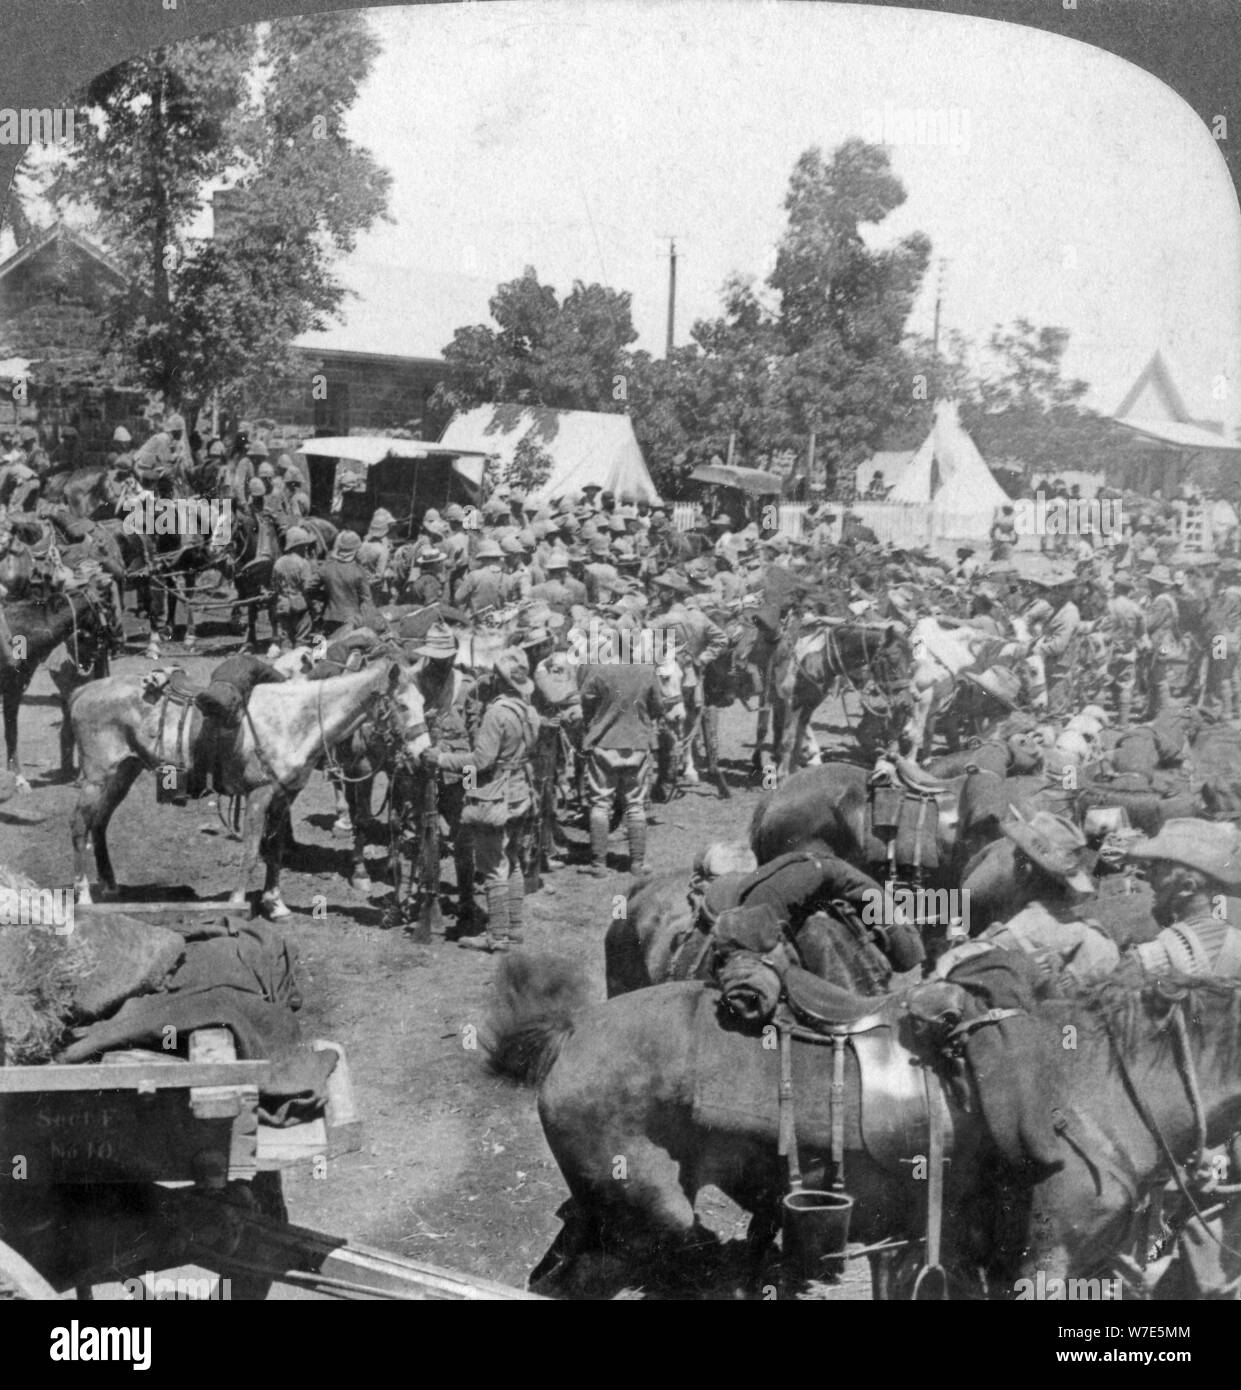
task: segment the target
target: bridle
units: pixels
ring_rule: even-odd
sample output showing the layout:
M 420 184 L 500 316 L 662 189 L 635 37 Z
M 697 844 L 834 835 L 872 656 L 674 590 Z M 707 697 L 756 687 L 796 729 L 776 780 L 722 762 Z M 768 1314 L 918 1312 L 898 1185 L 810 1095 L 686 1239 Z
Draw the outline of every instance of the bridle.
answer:
M 1203 1231 L 1226 1253 L 1241 1258 L 1241 1251 L 1231 1246 L 1211 1230 L 1206 1220 L 1208 1213 L 1198 1205 L 1198 1196 L 1229 1197 L 1241 1193 L 1241 1183 L 1225 1184 L 1219 1181 L 1206 1161 L 1207 1135 L 1206 1115 L 1184 1014 L 1190 997 L 1184 988 L 1173 993 L 1161 983 L 1153 987 L 1171 1004 L 1168 1018 L 1179 1075 L 1191 1108 L 1194 1127 L 1194 1148 L 1190 1157 L 1183 1161 L 1178 1160 L 1170 1142 L 1136 1085 L 1110 1018 L 1104 1015 L 1103 1021 L 1111 1052 L 1127 1095 L 1142 1123 L 1154 1140 L 1177 1188 L 1187 1203 L 1194 1218 L 1201 1222 Z

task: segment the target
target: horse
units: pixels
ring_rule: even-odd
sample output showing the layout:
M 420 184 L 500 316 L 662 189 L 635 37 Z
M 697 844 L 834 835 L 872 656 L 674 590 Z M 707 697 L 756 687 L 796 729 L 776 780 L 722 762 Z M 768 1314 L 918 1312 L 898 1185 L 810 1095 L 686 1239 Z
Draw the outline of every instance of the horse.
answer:
M 64 505 L 73 516 L 86 520 L 96 520 L 103 516 L 116 516 L 127 493 L 132 474 L 117 468 L 93 467 L 56 472 L 46 479 L 41 494 L 42 502 Z
M 1194 1185 L 1210 1167 L 1206 1150 L 1228 1142 L 1241 1128 L 1241 1073 L 1238 1056 L 1241 985 L 1231 980 L 1136 982 L 1122 974 L 1037 1006 L 1040 1019 L 1060 1044 L 1059 1108 L 1064 1122 L 1065 1165 L 1025 1194 L 1017 1207 L 1023 1215 L 1004 1254 L 1008 1290 L 1021 1280 L 1084 1278 L 1120 1274 L 1141 1293 L 1165 1297 L 1186 1296 L 1175 1264 L 1157 1287 L 1142 1271 L 1153 1233 L 1147 1229 L 1147 1202 L 1175 1179 L 1180 1196 L 1162 1207 L 1166 1221 L 1170 1206 L 1180 1206 L 1180 1219 L 1215 1203 L 1210 1180 L 1194 1196 Z M 1241 1267 L 1241 1251 L 1223 1250 L 1234 1284 Z
M 917 760 L 930 754 L 938 718 L 947 710 L 957 690 L 960 677 L 967 672 L 980 672 L 994 664 L 1024 657 L 1027 661 L 1025 629 L 1016 622 L 1017 640 L 1011 641 L 965 623 L 949 624 L 939 617 L 929 615 L 915 623 L 910 633 L 913 662 L 909 693 L 911 701 L 909 717 L 901 733 L 903 747 Z
M 24 782 L 18 750 L 18 726 L 20 705 L 35 671 L 64 642 L 69 659 L 53 676 L 64 714 L 60 732 L 61 775 L 67 780 L 73 776 L 73 751 L 68 712 L 71 694 L 83 679 L 97 679 L 107 675 L 112 633 L 107 601 L 91 584 L 80 588 L 52 592 L 44 597 L 23 598 L 3 606 L 15 660 L 11 666 L 0 659 L 0 696 L 2 700 L 7 767 Z
M 731 1028 L 715 1007 L 715 993 L 697 981 L 655 985 L 591 1005 L 584 977 L 561 959 L 516 953 L 501 963 L 484 1046 L 495 1071 L 538 1089 L 538 1109 L 544 1135 L 572 1196 L 560 1213 L 565 1225 L 529 1280 L 538 1292 L 601 1296 L 599 1284 L 692 1277 L 712 1262 L 714 1238 L 695 1217 L 695 1201 L 702 1188 L 712 1184 L 751 1215 L 746 1251 L 749 1281 L 756 1279 L 779 1226 L 786 1171 L 774 1132 L 730 1111 L 700 1117 L 695 1101 L 705 1087 L 723 1096 L 775 1095 L 774 1054 L 760 1039 Z M 926 1230 L 927 1182 L 911 1180 L 913 1154 L 870 1144 L 864 1126 L 892 1129 L 908 1112 L 895 1095 L 888 1109 L 868 1090 L 867 1114 L 861 1115 L 860 1049 L 882 1056 L 907 1078 L 925 1076 L 924 1104 L 941 1108 L 952 1158 L 944 1170 L 941 1263 L 964 1279 L 987 1258 L 988 1221 L 979 1219 L 980 1195 L 985 1196 L 993 1150 L 984 1124 L 925 1067 L 915 1045 L 910 1017 L 893 1011 L 844 1049 L 842 1152 L 848 1190 L 855 1201 L 850 1239 L 889 1247 L 870 1256 L 877 1298 L 893 1291 L 894 1241 L 915 1248 Z M 799 1154 L 807 1186 L 825 1188 L 831 1146 L 802 1141 Z M 832 1048 L 824 1046 L 823 1088 L 830 1084 Z
M 229 904 L 243 907 L 250 878 L 261 854 L 267 867 L 262 906 L 271 918 L 290 915 L 280 896 L 279 879 L 290 807 L 313 771 L 397 685 L 402 667 L 385 656 L 369 668 L 320 681 L 293 681 L 260 685 L 251 692 L 242 725 L 217 755 L 219 783 L 225 795 L 244 798 L 243 865 Z M 182 720 L 165 693 L 147 691 L 148 678 L 129 675 L 107 678 L 81 690 L 72 700 L 69 714 L 83 769 L 72 829 L 75 863 L 75 891 L 79 902 L 91 902 L 86 849 L 92 845 L 101 885 L 114 893 L 116 882 L 105 836 L 111 817 L 143 769 L 190 766 L 200 748 L 201 720 L 196 711 Z M 417 754 L 430 744 L 425 732 L 414 729 L 410 744 Z
M 841 684 L 858 696 L 862 710 L 855 733 L 864 752 L 882 746 L 899 725 L 909 701 L 912 650 L 900 624 L 893 622 L 867 623 L 824 619 L 807 629 L 798 627 L 783 634 L 773 661 L 772 692 L 772 752 L 779 778 L 790 773 L 794 749 L 801 748 L 807 737 L 812 716 L 824 699 Z M 793 737 L 785 738 L 792 715 Z

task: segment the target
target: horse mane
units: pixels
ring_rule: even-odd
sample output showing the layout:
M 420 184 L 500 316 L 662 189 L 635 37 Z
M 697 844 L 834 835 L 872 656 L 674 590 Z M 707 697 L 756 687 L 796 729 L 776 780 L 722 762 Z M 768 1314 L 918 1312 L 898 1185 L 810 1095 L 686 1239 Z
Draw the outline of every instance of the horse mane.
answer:
M 1121 976 L 1074 984 L 1064 977 L 1058 1002 L 1066 1006 L 1078 1028 L 1099 1037 L 1110 1036 L 1124 1053 L 1132 1053 L 1144 1042 L 1154 1041 L 1160 1051 L 1169 1045 L 1171 1012 L 1174 1006 L 1187 1003 L 1188 1027 L 1203 1043 L 1210 1039 L 1220 1050 L 1219 1065 L 1230 1068 L 1241 1060 L 1241 980 L 1176 976 L 1153 981 L 1134 982 Z

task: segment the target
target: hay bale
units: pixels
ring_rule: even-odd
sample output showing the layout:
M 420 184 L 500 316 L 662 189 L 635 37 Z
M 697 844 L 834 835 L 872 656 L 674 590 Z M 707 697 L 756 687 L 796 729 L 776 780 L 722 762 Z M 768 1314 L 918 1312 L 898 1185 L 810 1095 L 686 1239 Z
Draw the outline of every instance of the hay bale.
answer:
M 125 999 L 158 990 L 184 954 L 184 941 L 178 933 L 122 914 L 92 915 L 75 921 L 71 933 L 58 935 L 53 926 L 14 922 L 24 892 L 40 890 L 33 881 L 0 865 L 0 927 L 0 1064 L 17 1065 L 49 1061 L 58 1051 L 69 1027 L 109 1016 Z

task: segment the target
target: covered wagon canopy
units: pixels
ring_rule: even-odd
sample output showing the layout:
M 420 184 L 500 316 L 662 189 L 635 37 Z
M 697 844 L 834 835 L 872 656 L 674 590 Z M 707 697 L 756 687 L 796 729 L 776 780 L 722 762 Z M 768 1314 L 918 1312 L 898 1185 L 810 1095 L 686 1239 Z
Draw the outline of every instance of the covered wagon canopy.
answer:
M 376 509 L 383 507 L 395 516 L 397 534 L 408 534 L 428 507 L 441 508 L 452 500 L 476 501 L 483 483 L 486 455 L 433 442 L 373 435 L 321 437 L 306 440 L 300 447 L 308 462 L 312 510 L 321 515 L 339 512 L 344 525 L 363 526 Z
M 780 494 L 783 489 L 783 478 L 764 470 L 710 463 L 697 466 L 690 475 L 690 480 L 713 485 L 733 488 L 749 494 L 759 496 Z
M 448 463 L 475 488 L 481 487 L 486 459 L 485 453 L 473 453 L 466 449 L 447 447 L 442 443 L 368 435 L 354 436 L 316 437 L 303 442 L 300 451 L 308 457 L 321 457 L 345 460 L 369 467 L 387 458 L 414 461 L 436 460 Z
M 489 454 L 497 460 L 500 474 L 506 478 L 523 441 L 546 454 L 552 463 L 547 479 L 529 491 L 528 498 L 535 506 L 558 497 L 574 495 L 590 483 L 621 496 L 653 502 L 660 500 L 627 415 L 488 403 L 457 414 L 445 429 L 440 446 Z

